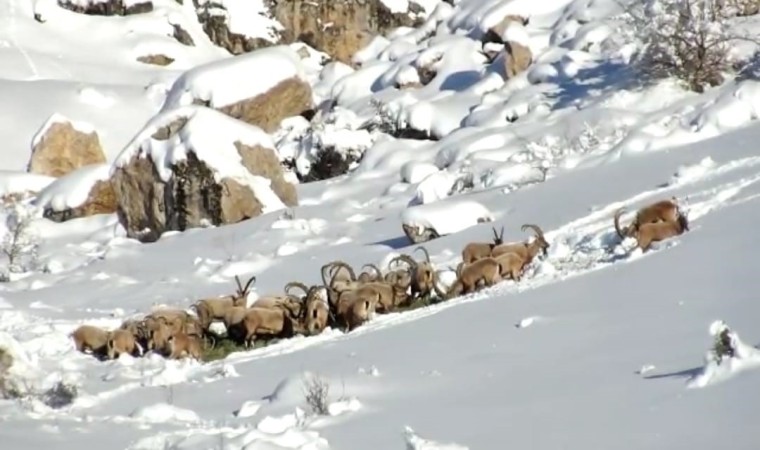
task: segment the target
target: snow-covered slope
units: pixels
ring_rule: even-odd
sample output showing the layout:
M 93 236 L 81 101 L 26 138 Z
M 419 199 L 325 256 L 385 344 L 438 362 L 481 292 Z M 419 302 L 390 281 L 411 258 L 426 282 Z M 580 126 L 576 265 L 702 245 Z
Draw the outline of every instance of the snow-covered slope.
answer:
M 377 39 L 357 57 L 358 69 L 329 65 L 313 81 L 317 100 L 333 99 L 337 107 L 322 118 L 321 139 L 369 146 L 358 168 L 347 176 L 298 186 L 299 204 L 289 216 L 278 211 L 233 225 L 168 233 L 151 245 L 128 239 L 115 214 L 56 223 L 38 217 L 32 227 L 39 240 L 39 268 L 0 284 L 0 345 L 15 356 L 10 376 L 41 392 L 61 380 L 78 387 L 74 403 L 55 410 L 36 398 L 0 401 L 0 439 L 7 448 L 244 449 L 501 449 L 505 448 L 690 449 L 729 445 L 736 449 L 754 449 L 760 441 L 755 400 L 760 380 L 758 280 L 754 262 L 760 243 L 754 226 L 760 218 L 759 89 L 753 79 L 732 79 L 703 94 L 687 93 L 670 80 L 646 87 L 631 85 L 630 51 L 615 23 L 616 2 L 465 0 L 439 4 L 424 26 Z M 329 329 L 317 336 L 292 338 L 212 362 L 172 361 L 153 355 L 102 362 L 76 351 L 68 334 L 82 322 L 111 328 L 160 304 L 187 307 L 197 299 L 233 291 L 235 275 L 256 275 L 255 295 L 280 292 L 286 281 L 319 282 L 319 267 L 331 260 L 384 265 L 392 256 L 413 251 L 400 226 L 404 220 L 421 221 L 447 235 L 424 244 L 447 285 L 465 243 L 490 240 L 492 227 L 504 228 L 507 242 L 525 239 L 521 224 L 539 224 L 550 244 L 548 255 L 535 263 L 520 282 L 504 281 L 491 288 L 425 308 L 377 316 L 349 334 Z M 134 64 L 135 42 L 122 34 L 151 43 L 169 14 L 187 13 L 190 3 L 158 2 L 155 12 L 123 18 L 86 18 L 41 1 L 46 10 L 45 32 L 22 1 L 0 0 L 0 38 L 10 44 L 0 49 L 0 89 L 8 91 L 0 134 L 7 146 L 1 157 L 0 194 L 42 190 L 52 179 L 18 174 L 29 158 L 29 141 L 53 112 L 93 124 L 101 136 L 110 163 L 164 105 L 169 88 L 182 70 L 226 56 L 208 43 L 176 50 L 178 69 Z M 618 241 L 611 216 L 621 205 L 631 209 L 676 195 L 690 220 L 690 231 L 641 253 L 630 240 Z M 505 82 L 497 67 L 484 62 L 476 39 L 508 13 L 532 17 L 523 31 L 536 60 L 526 73 Z M 742 338 L 741 357 L 717 368 L 703 360 L 712 343 L 711 323 L 722 319 Z M 376 111 L 370 99 L 382 101 L 390 118 L 440 138 L 434 141 L 397 139 L 359 126 Z M 302 383 L 316 375 L 329 382 L 329 415 L 309 415 Z M 414 68 L 434 61 L 438 75 L 426 87 L 398 90 L 392 86 Z M 296 128 L 273 137 L 283 152 L 297 140 Z M 94 27 L 92 36 L 79 35 L 67 27 L 80 23 Z M 63 198 L 66 183 L 57 183 L 47 197 Z M 114 50 L 97 52 L 94 35 Z M 478 224 L 476 214 L 492 221 Z

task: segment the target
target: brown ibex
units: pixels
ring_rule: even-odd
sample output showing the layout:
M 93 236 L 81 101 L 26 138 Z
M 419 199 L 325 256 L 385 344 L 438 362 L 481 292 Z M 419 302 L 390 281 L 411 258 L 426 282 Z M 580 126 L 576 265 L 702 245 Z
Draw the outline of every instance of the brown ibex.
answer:
M 633 237 L 636 231 L 643 225 L 648 223 L 667 222 L 677 222 L 683 214 L 678 204 L 676 197 L 670 199 L 662 200 L 648 205 L 641 208 L 637 211 L 634 220 L 626 227 L 621 227 L 616 224 L 616 232 L 621 239 L 628 237 Z M 619 221 L 619 216 L 627 210 L 624 206 L 615 212 L 616 222 Z M 686 225 L 685 231 L 688 231 L 688 222 Z
M 494 233 L 493 241 L 489 243 L 487 242 L 475 242 L 469 243 L 462 249 L 462 261 L 468 264 L 470 264 L 480 259 L 491 256 L 492 250 L 497 246 L 503 244 L 503 236 L 504 228 L 502 227 L 500 233 L 497 233 L 494 227 L 492 227 L 493 235 Z
M 689 230 L 688 220 L 684 214 L 679 214 L 675 221 L 663 221 L 643 223 L 631 232 L 631 237 L 636 239 L 638 248 L 645 252 L 651 248 L 651 244 L 660 241 L 677 236 Z M 619 221 L 619 217 L 622 211 L 618 210 L 615 215 L 614 221 L 616 229 L 620 235 Z
M 216 320 L 224 320 L 225 315 L 229 309 L 235 306 L 240 306 L 245 307 L 247 304 L 247 297 L 250 291 L 250 287 L 256 280 L 256 276 L 252 276 L 243 286 L 236 274 L 235 279 L 237 286 L 237 291 L 235 295 L 230 295 L 214 298 L 200 300 L 192 306 L 195 310 L 202 328 L 207 332 L 211 323 Z
M 525 261 L 525 266 L 529 265 L 536 256 L 541 252 L 546 257 L 550 245 L 546 240 L 540 227 L 534 224 L 524 224 L 521 228 L 522 232 L 531 229 L 535 232 L 535 239 L 530 242 L 526 241 L 516 243 L 502 244 L 494 248 L 491 256 L 495 258 L 507 253 L 515 253 Z
M 443 292 L 435 282 L 434 287 L 437 294 L 443 299 L 447 299 L 476 291 L 479 286 L 489 287 L 501 281 L 502 268 L 499 262 L 494 258 L 488 257 L 476 261 L 470 264 L 461 263 L 457 269 L 457 278 L 447 291 Z

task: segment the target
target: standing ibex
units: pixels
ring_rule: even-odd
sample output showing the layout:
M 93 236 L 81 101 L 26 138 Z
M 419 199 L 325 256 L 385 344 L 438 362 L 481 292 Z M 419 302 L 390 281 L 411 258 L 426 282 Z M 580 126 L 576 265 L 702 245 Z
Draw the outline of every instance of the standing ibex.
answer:
M 449 299 L 464 294 L 475 292 L 479 286 L 489 287 L 501 281 L 502 266 L 496 259 L 489 257 L 478 260 L 470 264 L 461 263 L 457 269 L 457 278 L 447 291 L 443 292 L 435 282 L 433 286 L 436 292 L 442 299 Z
M 535 239 L 531 242 L 524 241 L 524 242 L 501 244 L 493 249 L 491 256 L 495 258 L 507 253 L 515 253 L 526 262 L 523 264 L 526 266 L 531 263 L 534 258 L 541 252 L 546 256 L 550 245 L 546 240 L 540 227 L 534 224 L 524 224 L 521 228 L 522 232 L 531 229 L 535 232 Z
M 211 323 L 215 320 L 224 320 L 225 315 L 229 309 L 235 306 L 240 306 L 245 307 L 247 303 L 247 297 L 250 291 L 250 287 L 256 280 L 256 276 L 252 276 L 243 286 L 236 274 L 235 279 L 237 286 L 237 291 L 235 295 L 231 295 L 201 300 L 192 305 L 196 312 L 201 326 L 207 332 Z
M 485 258 L 490 256 L 493 248 L 503 243 L 503 234 L 504 230 L 503 226 L 498 234 L 493 226 L 492 229 L 494 235 L 493 242 L 475 242 L 469 243 L 462 249 L 462 261 L 467 264 L 471 264 L 479 259 Z
M 431 263 L 429 254 L 425 248 L 421 246 L 414 249 L 423 251 L 426 258 L 424 262 L 418 262 L 408 255 L 404 254 L 395 257 L 389 261 L 389 266 L 394 262 L 399 261 L 404 262 L 409 265 L 409 272 L 411 276 L 411 295 L 412 299 L 429 296 L 434 290 L 433 286 L 435 282 L 435 271 Z
M 619 208 L 615 213 L 616 232 L 621 239 L 628 237 L 633 237 L 637 230 L 643 225 L 648 223 L 667 222 L 677 222 L 683 214 L 678 204 L 676 197 L 670 199 L 662 200 L 648 205 L 639 209 L 636 214 L 634 219 L 629 226 L 621 228 L 619 225 L 619 217 L 626 210 L 625 207 Z M 688 231 L 688 223 L 685 223 L 686 228 L 683 230 Z
M 677 236 L 689 230 L 688 220 L 685 215 L 679 213 L 675 221 L 663 221 L 642 223 L 633 229 L 628 229 L 630 236 L 636 239 L 638 248 L 645 252 L 649 250 L 652 243 L 657 242 L 673 237 Z M 615 213 L 614 220 L 616 230 L 619 235 L 623 235 L 619 225 L 619 217 L 622 212 L 622 208 Z

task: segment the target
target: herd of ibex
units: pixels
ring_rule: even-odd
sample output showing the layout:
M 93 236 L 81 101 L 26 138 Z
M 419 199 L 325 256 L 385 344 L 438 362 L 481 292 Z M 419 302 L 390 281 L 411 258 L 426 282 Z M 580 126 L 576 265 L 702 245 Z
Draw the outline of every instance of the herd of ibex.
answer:
M 424 260 L 419 261 L 404 253 L 390 260 L 385 275 L 377 265 L 366 264 L 358 277 L 352 267 L 341 261 L 333 261 L 321 267 L 322 284 L 310 286 L 294 281 L 284 285 L 284 293 L 259 297 L 251 306 L 247 306 L 247 298 L 256 277 L 252 276 L 244 285 L 236 275 L 236 294 L 200 300 L 193 304 L 195 315 L 181 309 L 157 309 L 141 319 L 128 319 L 116 330 L 109 331 L 83 324 L 71 334 L 78 351 L 89 351 L 111 360 L 123 353 L 139 356 L 149 349 L 170 358 L 192 357 L 200 360 L 206 342 L 215 342 L 216 337 L 211 328 L 212 322 L 222 322 L 226 328 L 227 338 L 248 348 L 257 339 L 290 337 L 296 334 L 315 335 L 330 327 L 351 331 L 369 320 L 377 313 L 388 313 L 411 305 L 417 300 L 430 301 L 435 296 L 441 301 L 472 292 L 508 279 L 518 282 L 529 264 L 540 254 L 547 255 L 549 245 L 538 225 L 526 224 L 520 229 L 534 231 L 535 239 L 519 242 L 503 243 L 503 227 L 499 234 L 493 227 L 493 241 L 468 243 L 461 252 L 462 261 L 456 269 L 456 279 L 447 290 L 442 290 L 427 250 L 422 246 L 415 248 L 424 252 Z M 614 213 L 615 230 L 620 238 L 633 237 L 644 252 L 654 243 L 678 235 L 688 230 L 688 222 L 674 198 L 657 202 L 640 209 L 631 224 L 621 229 L 619 221 L 623 208 Z

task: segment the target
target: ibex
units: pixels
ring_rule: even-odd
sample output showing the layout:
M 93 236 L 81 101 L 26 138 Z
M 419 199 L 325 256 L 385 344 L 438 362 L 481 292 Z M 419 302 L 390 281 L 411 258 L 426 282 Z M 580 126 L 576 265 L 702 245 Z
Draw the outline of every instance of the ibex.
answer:
M 256 277 L 252 276 L 243 287 L 238 277 L 236 274 L 235 279 L 237 286 L 237 291 L 235 295 L 231 295 L 215 298 L 201 300 L 192 305 L 196 312 L 202 328 L 207 331 L 211 323 L 215 320 L 223 320 L 227 310 L 235 306 L 241 306 L 245 307 L 247 303 L 247 297 L 250 291 L 250 286 L 256 281 Z
M 435 276 L 435 271 L 431 263 L 429 254 L 425 248 L 421 246 L 414 249 L 423 251 L 426 259 L 421 263 L 406 255 L 400 255 L 392 259 L 389 263 L 389 265 L 396 261 L 401 261 L 408 264 L 411 277 L 411 294 L 412 298 L 425 297 L 429 296 L 434 290 Z
M 108 331 L 98 327 L 90 325 L 81 325 L 71 333 L 69 335 L 73 340 L 77 351 L 84 353 L 88 349 L 93 355 L 100 356 L 106 356 L 106 348 L 109 335 Z
M 125 353 L 134 356 L 143 355 L 143 350 L 137 343 L 134 335 L 126 330 L 118 329 L 110 332 L 107 342 L 107 354 L 109 359 L 114 359 Z
M 358 289 L 351 291 L 346 291 L 341 295 L 336 304 L 336 317 L 337 325 L 343 328 L 347 331 L 351 331 L 369 320 L 374 316 L 376 308 L 380 299 L 380 295 L 373 289 L 364 290 Z
M 668 221 L 650 222 L 641 224 L 635 229 L 630 232 L 632 237 L 636 239 L 638 248 L 645 252 L 649 250 L 652 243 L 657 242 L 680 235 L 689 229 L 688 220 L 684 214 L 679 214 L 675 221 Z M 615 214 L 614 220 L 616 231 L 621 234 L 619 223 L 619 217 L 622 211 L 618 210 Z
M 197 336 L 188 335 L 184 333 L 178 333 L 171 336 L 167 341 L 167 357 L 171 359 L 179 359 L 188 356 L 199 361 L 202 359 L 202 354 L 203 346 L 201 338 Z
M 284 337 L 292 337 L 294 328 L 293 318 L 282 309 L 276 308 L 266 308 L 252 307 L 247 310 L 243 319 L 238 326 L 242 327 L 242 340 L 246 347 L 250 348 L 254 342 L 255 338 L 262 335 Z
M 383 280 L 383 275 L 380 269 L 376 265 L 372 264 L 366 264 L 361 268 L 367 268 L 372 269 L 372 272 L 364 271 L 359 275 L 357 281 L 364 283 L 370 282 L 379 281 Z
M 666 222 L 677 222 L 679 217 L 683 215 L 677 202 L 676 196 L 670 199 L 662 200 L 646 206 L 638 210 L 634 219 L 629 226 L 622 228 L 616 224 L 616 232 L 621 239 L 628 237 L 633 237 L 636 231 L 643 225 L 647 223 Z M 616 210 L 615 216 L 618 217 L 625 211 L 625 207 Z M 688 224 L 687 222 L 685 230 L 688 231 Z
M 503 244 L 503 234 L 504 230 L 502 226 L 500 234 L 499 232 L 498 234 L 493 226 L 492 229 L 494 235 L 493 242 L 477 242 L 469 243 L 462 249 L 462 261 L 468 264 L 470 264 L 480 259 L 491 256 L 492 250 L 497 246 Z
M 285 292 L 295 298 L 299 298 L 303 305 L 301 309 L 302 313 L 296 317 L 296 327 L 298 332 L 309 335 L 315 335 L 321 333 L 327 326 L 329 322 L 331 311 L 327 299 L 322 296 L 320 292 L 321 287 L 316 285 L 307 288 L 305 284 L 298 282 L 291 282 L 285 285 Z M 290 290 L 295 286 L 303 291 L 305 295 L 300 297 L 290 294 Z
M 502 268 L 499 262 L 494 258 L 488 257 L 476 261 L 470 264 L 461 263 L 457 270 L 458 275 L 456 280 L 449 288 L 446 292 L 441 291 L 435 282 L 434 287 L 437 294 L 443 299 L 447 299 L 476 291 L 481 284 L 486 287 L 491 286 L 501 281 Z
M 534 224 L 524 224 L 521 228 L 522 232 L 531 229 L 535 232 L 535 239 L 531 242 L 523 242 L 504 244 L 499 245 L 493 249 L 491 256 L 495 258 L 506 253 L 515 253 L 525 261 L 525 266 L 531 263 L 534 258 L 541 252 L 546 256 L 550 245 L 546 240 L 540 227 Z

